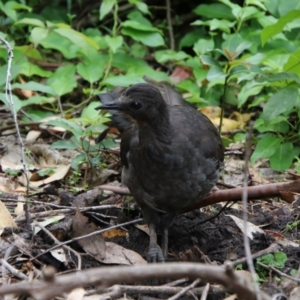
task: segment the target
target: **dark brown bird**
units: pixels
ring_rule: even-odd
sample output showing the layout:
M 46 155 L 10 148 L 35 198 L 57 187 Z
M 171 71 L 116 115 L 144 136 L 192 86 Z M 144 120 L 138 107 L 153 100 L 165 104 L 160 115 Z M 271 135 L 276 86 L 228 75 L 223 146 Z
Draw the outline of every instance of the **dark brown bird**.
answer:
M 217 130 L 208 118 L 191 107 L 185 105 L 182 98 L 172 86 L 164 85 L 168 92 L 163 94 L 153 83 L 145 83 L 131 86 L 121 94 L 117 93 L 106 95 L 105 104 L 97 108 L 115 111 L 113 118 L 117 116 L 122 119 L 124 114 L 127 124 L 123 130 L 121 145 L 121 160 L 123 164 L 122 182 L 127 185 L 132 195 L 143 211 L 144 217 L 149 226 L 150 242 L 147 258 L 149 262 L 163 261 L 167 254 L 168 240 L 168 229 L 172 224 L 176 215 L 193 206 L 208 194 L 216 183 L 219 177 L 219 172 L 223 164 L 223 146 Z M 157 243 L 156 227 L 163 228 L 163 236 L 162 251 Z M 175 106 L 171 99 L 177 98 Z M 121 111 L 122 115 L 116 113 Z

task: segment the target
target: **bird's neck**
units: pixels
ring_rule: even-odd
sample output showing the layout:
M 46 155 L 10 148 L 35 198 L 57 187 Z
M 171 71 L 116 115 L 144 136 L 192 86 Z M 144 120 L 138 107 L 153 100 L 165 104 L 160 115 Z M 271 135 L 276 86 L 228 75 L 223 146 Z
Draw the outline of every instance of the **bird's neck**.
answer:
M 145 143 L 148 141 L 158 141 L 162 143 L 170 143 L 172 134 L 172 130 L 169 118 L 169 114 L 168 111 L 164 111 L 166 112 L 160 112 L 160 114 L 159 115 L 152 118 L 146 122 L 139 122 L 138 126 L 139 130 L 139 139 L 140 143 Z

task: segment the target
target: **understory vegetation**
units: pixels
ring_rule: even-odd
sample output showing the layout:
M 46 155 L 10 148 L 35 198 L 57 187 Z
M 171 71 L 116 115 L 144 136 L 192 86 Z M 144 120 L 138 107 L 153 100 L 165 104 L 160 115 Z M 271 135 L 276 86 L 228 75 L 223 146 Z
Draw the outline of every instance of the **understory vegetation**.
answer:
M 89 137 L 95 136 L 104 130 L 109 117 L 94 110 L 98 103 L 96 95 L 117 85 L 126 86 L 143 81 L 142 76 L 146 75 L 158 81 L 172 81 L 187 100 L 197 107 L 220 106 L 224 109 L 224 118 L 229 118 L 233 111 L 240 117 L 246 112 L 253 121 L 253 150 L 251 163 L 263 158 L 269 159 L 272 169 L 283 171 L 294 166 L 299 170 L 300 110 L 299 92 L 300 58 L 299 42 L 300 5 L 298 0 L 256 0 L 234 1 L 227 0 L 205 1 L 199 5 L 189 2 L 175 1 L 167 8 L 159 2 L 132 0 L 127 1 L 105 0 L 100 4 L 94 1 L 20 1 L 0 1 L 1 36 L 13 46 L 12 81 L 14 108 L 19 113 L 20 123 L 45 122 L 50 126 L 59 126 L 71 133 L 70 137 L 55 141 L 51 147 L 70 149 L 81 149 L 81 153 L 73 162 L 74 171 L 85 161 L 93 167 L 100 164 L 99 148 L 112 146 L 115 142 L 107 140 L 98 145 L 91 144 Z M 0 101 L 9 108 L 4 92 L 6 79 L 8 54 L 5 47 L 1 44 Z M 233 141 L 245 141 L 249 123 L 241 122 L 223 139 L 226 145 Z M 6 120 L 1 120 L 1 127 L 7 126 Z

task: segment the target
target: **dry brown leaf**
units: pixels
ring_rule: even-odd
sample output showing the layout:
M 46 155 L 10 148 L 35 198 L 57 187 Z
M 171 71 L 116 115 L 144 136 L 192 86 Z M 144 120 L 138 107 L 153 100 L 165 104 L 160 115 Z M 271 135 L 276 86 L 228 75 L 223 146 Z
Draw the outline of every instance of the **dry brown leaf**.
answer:
M 148 236 L 149 234 L 149 229 L 148 225 L 144 224 L 140 225 L 141 224 L 136 224 L 135 227 L 136 227 L 147 234 Z
M 29 98 L 36 94 L 37 93 L 31 90 L 19 89 L 17 89 L 18 94 L 22 95 L 23 96 L 28 99 Z M 19 78 L 21 84 L 25 84 L 26 82 L 20 75 Z
M 26 203 L 22 202 L 18 202 L 16 208 L 15 207 L 14 212 L 17 216 L 18 217 L 22 215 L 24 215 L 24 204 Z M 18 195 L 18 200 L 20 200 L 24 201 L 24 196 L 22 195 Z
M 2 201 L 0 201 L 0 233 L 1 235 L 5 227 L 14 227 L 16 228 L 17 226 L 12 217 L 10 213 L 7 209 L 5 205 L 4 205 Z
M 127 233 L 125 230 L 119 229 L 113 229 L 102 233 L 102 236 L 106 238 L 113 238 L 117 236 L 118 237 L 126 237 Z
M 42 185 L 50 183 L 54 181 L 60 180 L 64 178 L 68 172 L 70 168 L 70 165 L 61 165 L 57 166 L 55 171 L 54 174 L 53 174 L 47 178 L 39 181 L 32 181 L 31 180 L 30 185 L 34 187 L 38 187 Z M 23 183 L 24 185 L 24 182 Z
M 203 107 L 199 109 L 202 113 L 206 115 L 209 119 L 220 118 L 221 114 L 221 108 L 217 106 L 205 106 L 207 107 Z
M 147 262 L 137 253 L 133 251 L 111 242 L 106 242 L 106 255 L 105 259 L 99 260 L 101 262 L 107 264 L 117 264 L 130 265 L 147 264 Z
M 73 290 L 68 294 L 68 295 L 66 300 L 80 300 L 84 299 L 84 296 L 86 292 L 85 291 L 83 288 L 77 288 Z
M 85 238 L 78 241 L 82 248 L 89 254 L 98 260 L 105 259 L 106 255 L 106 245 L 103 236 L 99 234 L 94 236 Z M 82 214 L 78 210 L 73 218 L 72 232 L 73 230 L 73 236 L 76 237 L 82 236 L 98 230 L 97 226 L 93 223 L 89 223 L 89 219 Z
M 246 234 L 244 231 L 245 230 L 244 225 L 244 221 L 241 219 L 235 216 L 231 215 L 226 215 L 230 217 L 231 217 L 236 224 L 243 233 L 244 234 L 245 234 L 252 240 L 253 238 L 253 233 L 260 233 L 264 234 L 265 232 L 257 226 L 254 224 L 250 222 L 247 222 L 247 230 Z
M 42 132 L 43 131 L 37 130 L 30 130 L 27 134 L 26 139 L 27 143 L 29 141 L 33 142 L 31 141 L 36 141 L 40 136 Z

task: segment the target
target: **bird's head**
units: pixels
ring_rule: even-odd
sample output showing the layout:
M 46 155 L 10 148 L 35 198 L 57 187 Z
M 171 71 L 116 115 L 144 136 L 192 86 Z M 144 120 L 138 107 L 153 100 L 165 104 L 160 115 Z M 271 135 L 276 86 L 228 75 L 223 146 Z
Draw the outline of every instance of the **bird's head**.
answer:
M 163 99 L 161 93 L 157 88 L 152 85 L 145 83 L 141 83 L 132 86 L 125 91 L 120 97 L 105 104 L 101 106 L 97 107 L 97 109 L 118 110 L 130 116 L 134 119 L 139 123 L 144 122 L 152 122 L 150 121 L 156 119 L 160 116 L 163 116 L 167 111 L 167 105 Z

